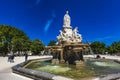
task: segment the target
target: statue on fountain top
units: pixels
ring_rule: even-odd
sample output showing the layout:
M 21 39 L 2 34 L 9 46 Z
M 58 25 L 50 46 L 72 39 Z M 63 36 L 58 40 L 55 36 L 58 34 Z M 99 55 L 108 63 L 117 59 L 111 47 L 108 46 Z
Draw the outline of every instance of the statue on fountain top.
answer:
M 70 17 L 67 10 L 66 13 L 64 16 L 64 21 L 63 19 L 64 23 L 64 27 L 72 27 L 70 26 L 71 22 Z
M 59 43 L 63 41 L 67 42 L 71 42 L 69 43 L 74 42 L 82 42 L 82 38 L 80 34 L 78 32 L 78 27 L 76 27 L 73 31 L 72 29 L 71 25 L 70 27 L 71 21 L 70 16 L 69 15 L 67 10 L 65 15 L 64 16 L 63 22 L 64 20 L 63 24 L 64 22 L 63 26 L 63 30 L 60 30 L 60 33 L 58 37 L 57 35 L 58 43 Z

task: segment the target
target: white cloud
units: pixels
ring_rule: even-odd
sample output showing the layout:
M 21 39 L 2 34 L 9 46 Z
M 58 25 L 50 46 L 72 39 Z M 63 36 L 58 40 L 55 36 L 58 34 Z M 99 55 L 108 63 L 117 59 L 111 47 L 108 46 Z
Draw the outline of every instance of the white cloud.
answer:
M 45 32 L 47 32 L 50 26 L 53 21 L 53 19 L 49 20 L 48 20 L 45 26 L 44 31 Z
M 49 29 L 49 28 L 51 25 L 53 21 L 56 16 L 55 11 L 53 9 L 51 16 L 53 17 L 51 19 L 47 20 L 47 21 L 44 28 L 44 32 L 46 33 Z

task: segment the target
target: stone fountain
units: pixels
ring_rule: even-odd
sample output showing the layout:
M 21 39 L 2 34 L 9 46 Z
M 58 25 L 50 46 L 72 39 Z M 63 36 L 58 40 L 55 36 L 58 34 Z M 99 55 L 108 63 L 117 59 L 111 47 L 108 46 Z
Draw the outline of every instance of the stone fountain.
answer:
M 116 60 L 104 59 L 99 59 L 89 58 L 84 61 L 83 53 L 84 54 L 89 53 L 93 53 L 89 45 L 90 44 L 83 44 L 82 42 L 82 38 L 81 34 L 78 33 L 78 27 L 77 27 L 74 29 L 72 29 L 70 15 L 69 17 L 68 10 L 64 16 L 62 30 L 60 30 L 60 34 L 57 36 L 57 40 L 58 40 L 55 46 L 47 46 L 45 51 L 50 53 L 51 51 L 52 57 L 52 65 L 51 62 L 51 57 L 46 58 L 42 59 L 29 60 L 20 64 L 16 65 L 12 67 L 12 71 L 15 73 L 26 76 L 35 80 L 74 80 L 72 79 L 78 80 L 83 78 L 85 80 L 91 80 L 93 78 L 101 80 L 115 80 L 120 78 L 120 61 Z M 69 64 L 74 64 L 77 66 L 70 65 L 66 65 Z M 82 63 L 86 63 L 82 65 L 81 65 Z M 65 63 L 67 64 L 62 64 Z M 60 65 L 55 65 L 58 64 Z M 115 74 L 110 74 L 113 73 Z M 65 76 L 67 77 L 62 77 Z M 62 76 L 59 76 L 60 75 Z
M 82 63 L 80 62 L 84 60 L 83 55 L 84 53 L 88 53 L 90 52 L 89 45 L 87 44 L 83 44 L 82 42 L 82 38 L 81 34 L 78 33 L 78 27 L 77 27 L 74 29 L 72 29 L 71 23 L 71 19 L 68 13 L 68 11 L 66 11 L 66 15 L 65 13 L 63 20 L 63 25 L 62 30 L 59 30 L 60 33 L 57 37 L 57 42 L 55 46 L 48 46 L 46 47 L 46 51 L 51 51 L 51 52 L 53 56 L 53 58 L 52 63 L 54 64 L 65 63 L 70 64 L 74 64 L 78 65 Z

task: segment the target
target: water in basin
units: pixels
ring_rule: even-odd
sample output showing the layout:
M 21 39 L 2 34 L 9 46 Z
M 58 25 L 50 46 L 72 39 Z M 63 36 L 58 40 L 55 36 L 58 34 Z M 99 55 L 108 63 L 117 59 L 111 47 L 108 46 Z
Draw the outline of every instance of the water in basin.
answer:
M 83 63 L 85 64 L 81 64 L 81 66 L 76 68 L 76 66 L 75 65 L 71 65 L 63 64 L 53 65 L 51 64 L 51 60 L 47 60 L 39 61 L 34 62 L 26 66 L 26 68 L 28 68 L 39 71 L 43 71 L 59 75 L 72 78 L 80 78 L 93 77 L 97 77 L 103 75 L 114 73 L 119 73 L 120 71 L 120 64 L 117 63 L 111 60 L 100 60 L 92 59 L 88 59 Z

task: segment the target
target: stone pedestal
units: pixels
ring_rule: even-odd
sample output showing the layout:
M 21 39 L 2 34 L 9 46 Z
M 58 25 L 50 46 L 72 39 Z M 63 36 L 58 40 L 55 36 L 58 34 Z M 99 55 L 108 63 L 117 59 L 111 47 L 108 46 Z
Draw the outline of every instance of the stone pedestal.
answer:
M 76 67 L 79 67 L 83 65 L 84 63 L 85 62 L 76 60 L 75 63 Z
M 57 59 L 53 59 L 52 62 L 52 64 L 59 64 L 59 60 Z
M 60 60 L 60 63 L 65 63 L 65 61 L 64 60 Z

